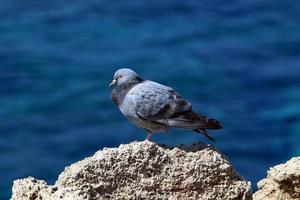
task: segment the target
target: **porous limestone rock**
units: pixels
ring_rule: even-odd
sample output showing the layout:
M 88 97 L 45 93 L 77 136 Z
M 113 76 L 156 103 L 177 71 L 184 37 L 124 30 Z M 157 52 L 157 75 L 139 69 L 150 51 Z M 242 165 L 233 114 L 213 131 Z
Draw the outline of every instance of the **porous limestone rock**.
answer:
M 17 200 L 26 200 L 45 199 L 49 199 L 49 196 L 57 189 L 54 187 L 49 187 L 45 181 L 38 180 L 32 177 L 27 177 L 29 178 L 23 179 L 15 180 L 13 185 L 12 192 L 13 192 L 12 199 Z
M 12 200 L 29 200 L 40 199 L 59 200 L 57 199 L 76 200 L 123 199 L 177 199 L 228 200 L 248 200 L 252 199 L 250 182 L 245 181 L 235 170 L 230 164 L 226 157 L 220 153 L 211 146 L 200 143 L 189 146 L 168 147 L 147 141 L 142 142 L 134 142 L 115 148 L 107 148 L 97 152 L 92 156 L 69 166 L 60 175 L 54 186 L 48 186 L 45 182 L 30 178 L 14 181 Z
M 290 160 L 284 164 L 281 164 L 271 168 L 268 172 L 268 177 L 258 182 L 258 191 L 252 196 L 256 200 L 300 200 L 300 157 L 295 157 Z

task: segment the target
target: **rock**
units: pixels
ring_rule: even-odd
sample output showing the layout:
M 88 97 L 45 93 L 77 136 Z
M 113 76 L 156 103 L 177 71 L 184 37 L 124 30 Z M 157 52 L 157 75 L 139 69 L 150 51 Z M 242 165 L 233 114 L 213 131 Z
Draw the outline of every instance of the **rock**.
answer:
M 142 142 L 133 142 L 129 144 L 122 145 L 118 148 L 106 148 L 92 156 L 65 168 L 64 172 L 62 172 L 54 186 L 49 186 L 43 181 L 39 181 L 32 178 L 14 181 L 12 200 L 46 199 L 54 200 L 59 199 L 82 200 L 87 199 L 91 200 L 106 199 L 192 199 L 215 200 L 248 200 L 252 199 L 251 188 L 250 182 L 246 182 L 234 169 L 230 164 L 226 157 L 220 153 L 211 146 L 200 143 L 188 147 L 186 146 L 168 147 L 146 141 Z
M 48 199 L 51 193 L 55 191 L 55 187 L 49 187 L 45 181 L 37 180 L 36 179 L 32 177 L 27 177 L 29 178 L 14 181 L 12 192 L 13 192 L 12 199 L 20 200 L 24 199 L 29 200 L 42 199 Z
M 284 164 L 281 164 L 271 168 L 268 172 L 268 177 L 258 182 L 258 190 L 253 196 L 254 200 L 299 200 L 300 198 L 300 157 L 295 157 L 290 160 Z

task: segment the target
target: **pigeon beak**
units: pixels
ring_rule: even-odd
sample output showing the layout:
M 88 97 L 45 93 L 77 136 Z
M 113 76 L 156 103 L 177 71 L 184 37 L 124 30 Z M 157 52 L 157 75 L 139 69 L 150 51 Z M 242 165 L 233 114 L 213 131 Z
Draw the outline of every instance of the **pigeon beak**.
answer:
M 118 82 L 114 79 L 109 85 L 109 87 L 111 87 L 117 83 Z

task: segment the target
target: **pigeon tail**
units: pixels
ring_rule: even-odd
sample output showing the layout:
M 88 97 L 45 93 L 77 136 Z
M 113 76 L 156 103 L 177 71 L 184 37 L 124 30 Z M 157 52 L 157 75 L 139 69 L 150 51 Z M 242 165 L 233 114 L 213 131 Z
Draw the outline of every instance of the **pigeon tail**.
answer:
M 191 129 L 196 132 L 204 135 L 213 142 L 214 140 L 215 139 L 208 135 L 206 129 L 221 129 L 222 127 L 219 121 L 218 121 L 214 119 L 209 119 L 205 116 L 200 115 L 195 113 L 191 110 L 180 113 L 178 113 L 174 115 L 170 118 L 168 120 L 168 124 L 173 127 Z
M 205 116 L 200 116 L 202 115 L 197 114 L 191 110 L 180 113 L 177 113 L 169 118 L 168 121 L 171 126 L 179 128 L 186 128 L 198 130 L 203 129 L 219 129 L 223 127 L 220 124 L 220 122 L 214 119 L 209 119 Z
M 215 119 L 208 119 L 205 126 L 205 129 L 221 129 L 222 127 L 219 121 Z

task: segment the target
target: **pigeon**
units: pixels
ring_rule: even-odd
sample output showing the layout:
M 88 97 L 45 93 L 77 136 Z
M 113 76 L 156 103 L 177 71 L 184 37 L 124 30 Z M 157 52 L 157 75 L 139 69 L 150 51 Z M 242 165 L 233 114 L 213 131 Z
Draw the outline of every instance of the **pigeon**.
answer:
M 144 80 L 134 71 L 128 68 L 121 68 L 115 72 L 113 79 L 109 86 L 112 90 L 111 95 L 112 100 L 118 107 L 124 116 L 134 125 L 145 130 L 148 134 L 145 140 L 150 140 L 154 132 L 165 132 L 172 128 L 176 128 L 187 129 L 204 135 L 210 140 L 214 141 L 214 138 L 207 134 L 206 129 L 218 129 L 222 128 L 220 122 L 214 119 L 210 119 L 205 116 L 195 113 L 192 109 L 191 103 L 186 100 L 177 92 L 170 87 L 148 80 Z

